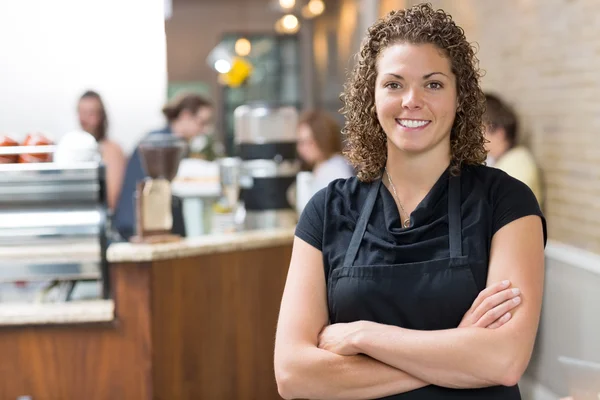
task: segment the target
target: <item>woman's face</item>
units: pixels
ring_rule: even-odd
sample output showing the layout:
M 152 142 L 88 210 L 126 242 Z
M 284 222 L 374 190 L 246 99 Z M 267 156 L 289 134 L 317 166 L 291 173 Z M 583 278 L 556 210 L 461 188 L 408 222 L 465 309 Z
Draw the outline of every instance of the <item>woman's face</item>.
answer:
M 314 138 L 311 128 L 307 124 L 303 123 L 297 127 L 297 151 L 301 159 L 307 164 L 312 167 L 313 166 L 323 159 L 323 155 Z
M 100 102 L 96 99 L 91 97 L 87 97 L 80 100 L 78 106 L 78 115 L 81 128 L 85 131 L 95 136 L 100 125 L 102 118 L 102 110 Z
M 205 106 L 198 109 L 196 113 L 193 113 L 187 110 L 183 110 L 176 121 L 180 131 L 179 133 L 186 139 L 191 139 L 200 135 L 207 134 L 212 123 L 213 111 L 212 107 Z
M 450 135 L 457 109 L 457 95 L 456 78 L 451 69 L 450 60 L 442 55 L 441 51 L 431 43 L 418 45 L 399 43 L 386 48 L 380 55 L 377 65 L 377 73 L 375 93 L 375 102 L 378 119 L 388 139 L 388 152 L 394 147 L 404 152 L 416 154 L 428 152 L 435 149 L 450 153 Z

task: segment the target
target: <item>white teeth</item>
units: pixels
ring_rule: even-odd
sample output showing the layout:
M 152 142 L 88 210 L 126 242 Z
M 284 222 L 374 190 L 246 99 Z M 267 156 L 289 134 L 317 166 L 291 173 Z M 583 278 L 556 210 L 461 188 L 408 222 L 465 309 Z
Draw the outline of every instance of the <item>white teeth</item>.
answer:
M 417 120 L 401 119 L 396 120 L 403 126 L 409 128 L 416 128 L 421 127 L 429 123 L 429 121 Z

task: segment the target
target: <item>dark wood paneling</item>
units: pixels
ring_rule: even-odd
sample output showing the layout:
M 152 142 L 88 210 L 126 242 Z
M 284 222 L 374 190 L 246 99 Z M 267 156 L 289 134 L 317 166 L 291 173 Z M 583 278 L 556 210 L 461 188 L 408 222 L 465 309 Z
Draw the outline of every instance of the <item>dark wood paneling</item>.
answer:
M 191 259 L 164 261 L 153 264 L 152 282 L 154 393 L 156 399 L 164 400 L 177 399 L 211 399 L 262 400 L 279 399 L 273 372 L 273 354 L 276 323 L 291 253 L 291 245 L 232 253 L 206 255 Z
M 116 300 L 116 312 L 118 320 L 111 324 L 95 325 L 74 325 L 9 328 L 0 329 L 0 399 L 14 399 L 22 395 L 29 395 L 35 400 L 78 399 L 94 400 L 131 399 L 151 399 L 151 351 L 149 297 L 150 269 L 148 265 L 125 264 L 121 266 L 111 266 L 113 287 Z

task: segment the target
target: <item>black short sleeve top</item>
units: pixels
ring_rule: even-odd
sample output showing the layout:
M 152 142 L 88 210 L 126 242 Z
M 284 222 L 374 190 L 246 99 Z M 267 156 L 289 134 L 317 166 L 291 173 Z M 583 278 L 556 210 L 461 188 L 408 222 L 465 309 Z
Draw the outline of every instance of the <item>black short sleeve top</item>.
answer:
M 446 170 L 411 215 L 411 227 L 402 229 L 396 203 L 388 189 L 382 184 L 367 229 L 370 234 L 365 235 L 355 262 L 360 265 L 400 264 L 425 261 L 448 257 L 448 192 L 449 170 Z M 525 184 L 498 169 L 484 166 L 464 166 L 461 171 L 461 207 L 463 252 L 470 260 L 487 265 L 493 235 L 505 225 L 524 216 L 537 215 L 542 219 L 544 242 L 546 241 L 546 222 L 535 196 Z M 353 177 L 348 179 L 337 179 L 314 195 L 305 208 L 296 227 L 296 236 L 322 251 L 326 277 L 331 269 L 342 263 L 356 224 L 372 183 L 364 183 Z M 475 271 L 477 285 L 484 288 L 488 271 Z

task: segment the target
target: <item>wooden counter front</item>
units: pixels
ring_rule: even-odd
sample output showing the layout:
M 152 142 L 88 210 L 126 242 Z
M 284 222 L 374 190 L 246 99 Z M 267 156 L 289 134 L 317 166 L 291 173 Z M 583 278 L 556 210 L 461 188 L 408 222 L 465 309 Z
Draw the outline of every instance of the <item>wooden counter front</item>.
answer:
M 157 262 L 153 267 L 152 286 L 155 292 L 152 297 L 153 367 L 154 395 L 156 399 L 279 399 L 274 377 L 273 358 L 275 331 L 279 308 L 291 253 L 291 246 L 277 247 L 201 256 L 197 258 Z
M 150 281 L 149 266 L 133 264 L 111 269 L 114 295 L 117 300 L 116 309 L 119 319 L 112 322 L 75 324 L 16 326 L 0 327 L 0 399 L 13 400 L 21 396 L 29 396 L 34 400 L 91 399 L 152 399 L 151 370 L 151 325 L 150 308 L 144 305 L 150 303 Z
M 162 255 L 159 260 L 129 262 L 125 260 L 110 264 L 114 292 L 116 320 L 110 323 L 97 324 L 9 327 L 0 328 L 0 399 L 13 399 L 26 394 L 35 399 L 208 399 L 212 400 L 279 399 L 273 369 L 273 356 L 276 322 L 290 258 L 293 233 L 289 232 L 285 241 L 280 238 L 271 244 L 264 242 L 259 246 L 231 246 L 198 252 L 179 258 L 169 258 Z

